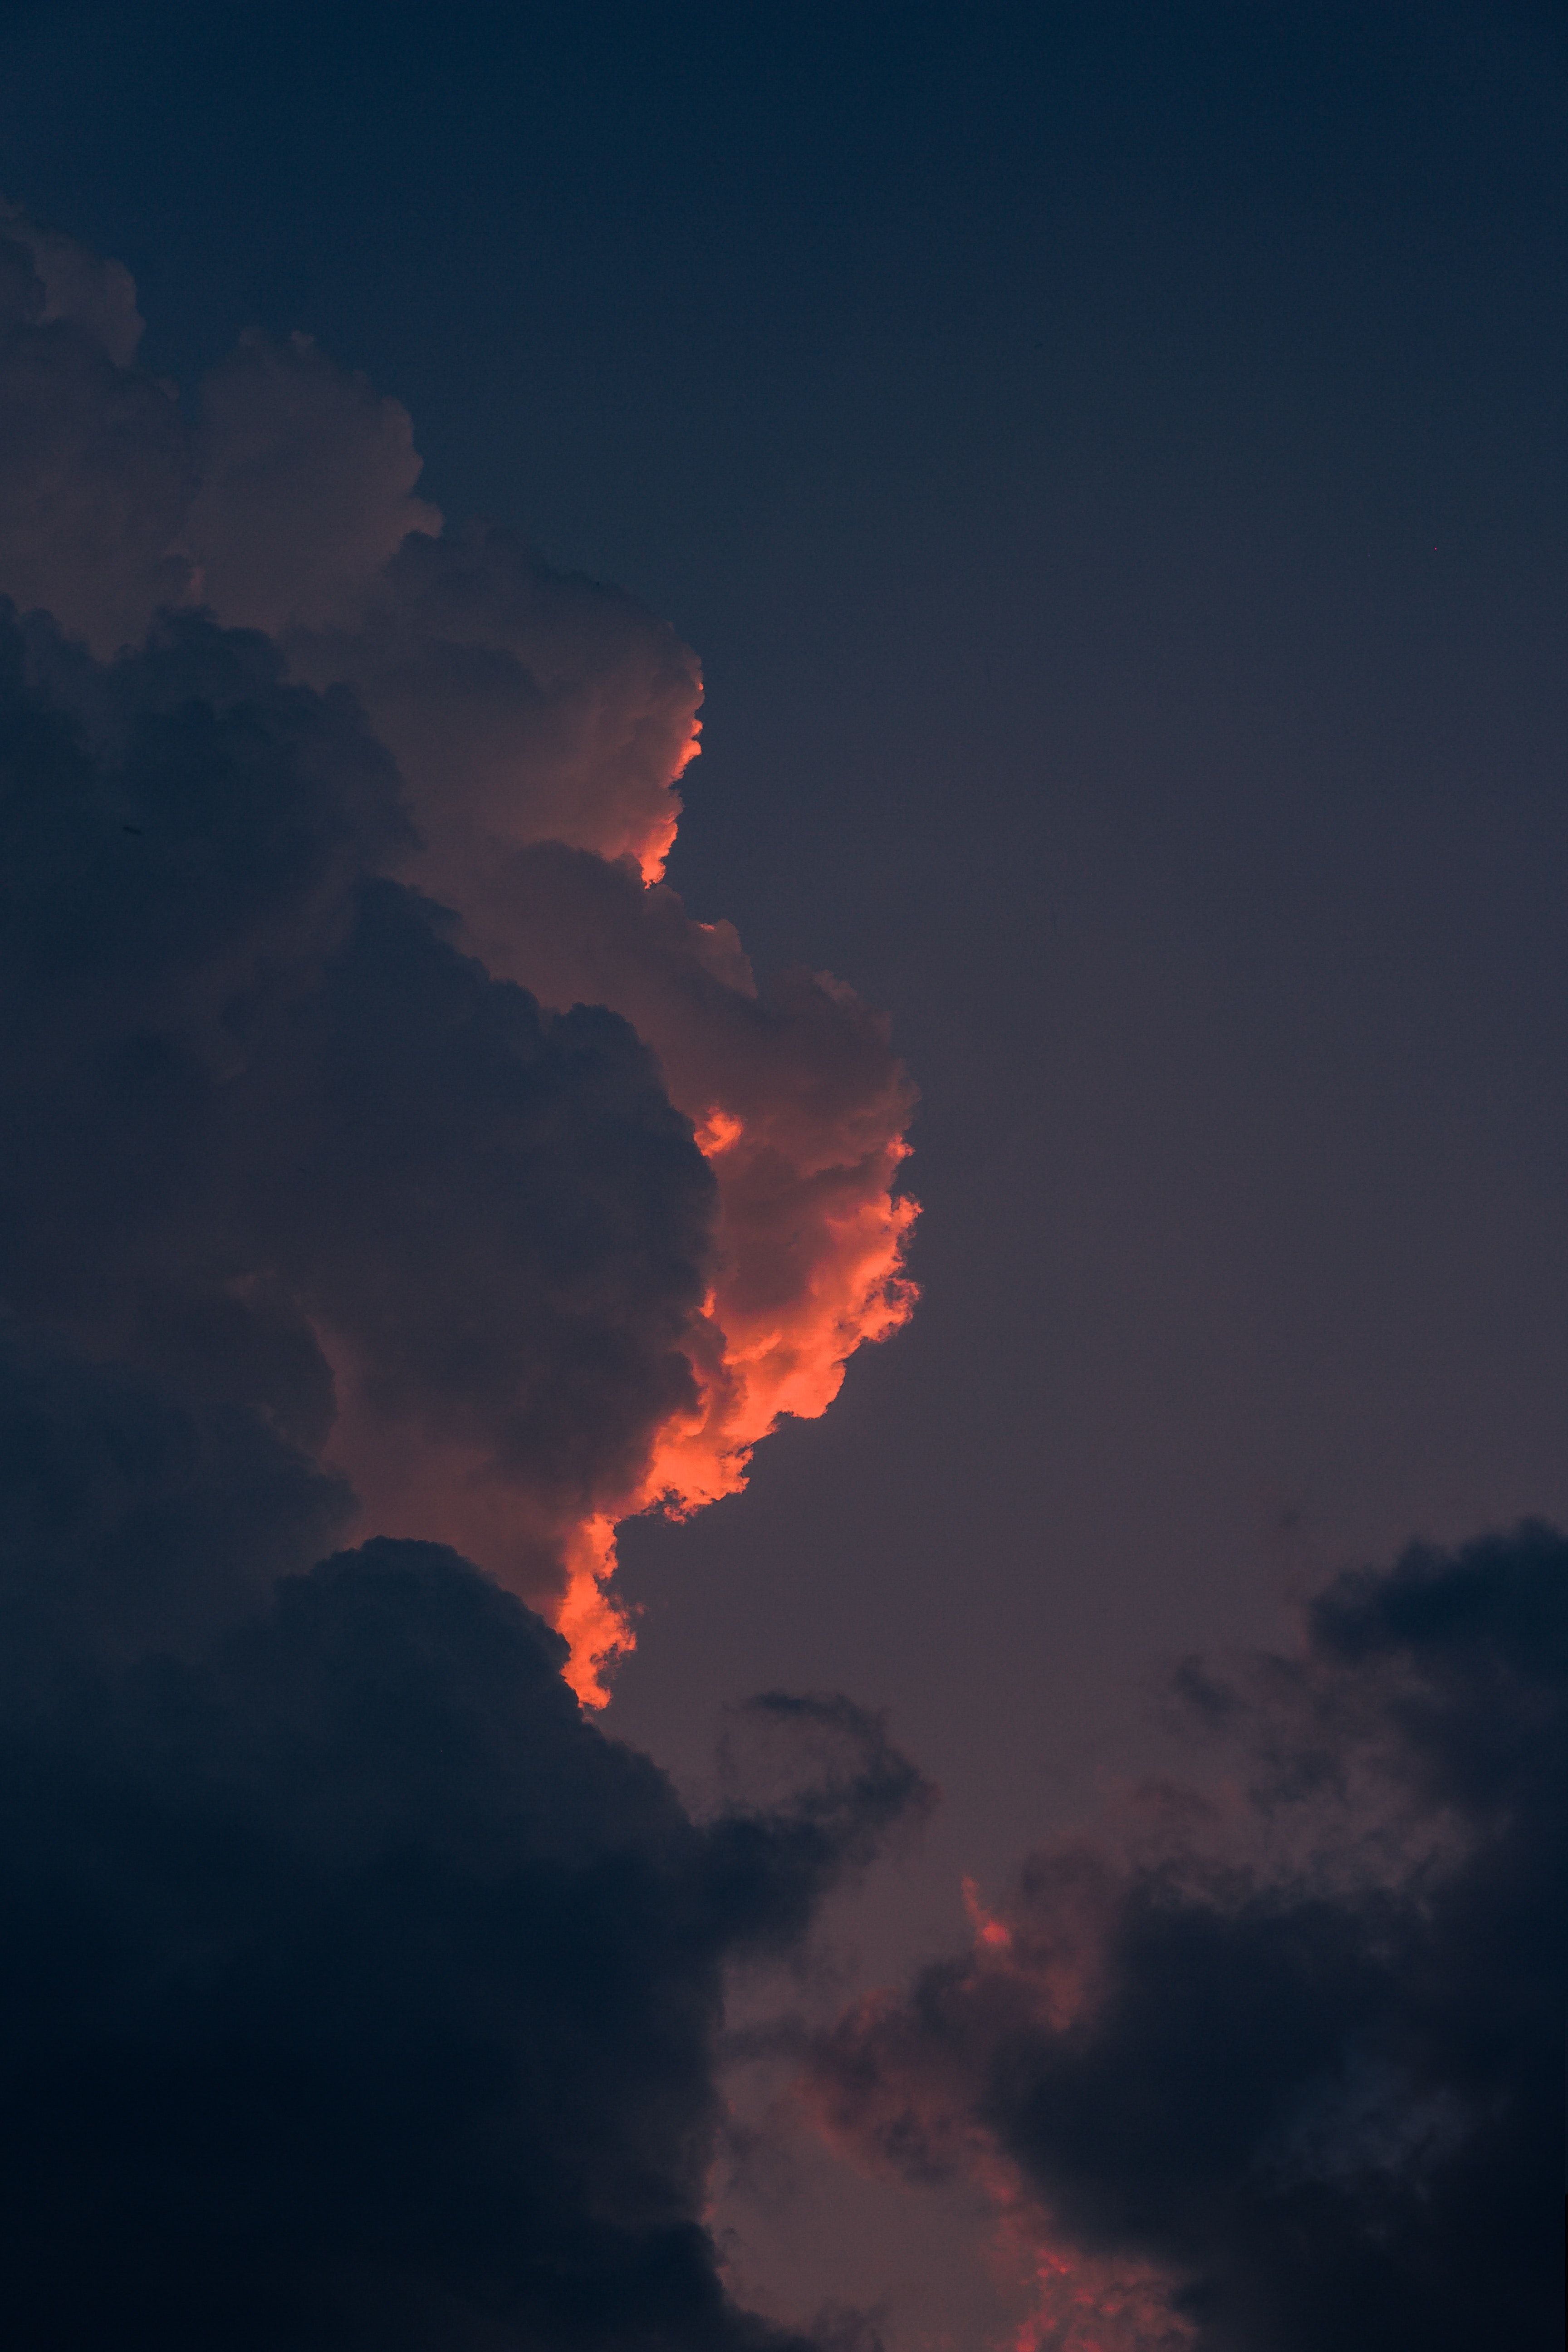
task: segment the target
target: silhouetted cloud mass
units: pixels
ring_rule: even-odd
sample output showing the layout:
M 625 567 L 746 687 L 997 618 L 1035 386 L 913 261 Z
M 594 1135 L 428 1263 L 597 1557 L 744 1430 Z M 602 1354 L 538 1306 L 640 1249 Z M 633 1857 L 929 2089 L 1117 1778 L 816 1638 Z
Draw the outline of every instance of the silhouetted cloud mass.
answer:
M 500 533 L 443 538 L 403 411 L 300 341 L 246 341 L 186 412 L 134 359 L 141 326 L 127 274 L 5 207 L 0 216 L 0 2333 L 27 2352 L 107 2346 L 627 2352 L 793 2344 L 728 2301 L 704 2219 L 725 1969 L 798 1946 L 825 1892 L 930 1793 L 874 1722 L 840 1699 L 755 1701 L 793 1764 L 771 1798 L 693 1820 L 654 1764 L 603 1736 L 579 1703 L 626 1632 L 604 1593 L 616 1520 L 674 1492 L 659 1452 L 736 1386 L 716 1305 L 734 1281 L 703 1080 L 677 1094 L 626 997 L 526 952 L 527 907 L 511 915 L 506 963 L 481 961 L 462 890 L 545 840 L 635 898 L 671 840 L 700 690 L 693 657 L 626 597 L 556 574 Z M 805 1010 L 758 1016 L 754 1062 L 795 1023 L 796 1064 L 722 1079 L 756 1105 L 822 1065 L 777 1183 L 848 1187 L 910 1106 L 881 1028 L 828 982 Z M 882 1262 L 817 1221 L 801 1263 L 777 1256 L 773 1321 L 816 1322 L 817 1379 L 723 1433 L 722 1491 L 779 1410 L 822 1411 L 852 1348 L 905 1311 L 895 1244 L 910 1213 L 884 1187 Z
M 0 1834 L 7 1881 L 0 1982 L 5 2336 L 18 2346 L 784 2347 L 726 2302 L 700 2215 L 716 2105 L 710 2065 L 725 1963 L 794 1943 L 821 1895 L 923 1791 L 874 1724 L 840 1703 L 758 1702 L 814 1735 L 806 1779 L 774 1804 L 694 1823 L 653 1764 L 600 1734 L 561 1678 L 563 1642 L 493 1581 L 439 1547 L 381 1540 L 300 1570 L 343 1504 L 338 1490 L 250 1415 L 174 1408 L 129 1376 L 12 1349 L 4 1365 L 0 1680 Z M 247 1613 L 234 1591 L 287 1570 Z
M 701 1294 L 714 1180 L 628 1024 L 589 1007 L 554 1016 L 453 947 L 450 918 L 401 884 L 364 875 L 366 845 L 397 834 L 392 771 L 347 700 L 284 683 L 269 644 L 185 616 L 104 669 L 39 619 L 1 627 L 7 1024 L 0 1061 L 8 1148 L 0 1229 L 0 1833 L 8 1896 L 0 1955 L 5 2336 L 18 2346 L 737 2346 L 784 2342 L 727 2304 L 702 2219 L 723 1966 L 799 1939 L 823 1891 L 924 1793 L 917 1776 L 846 1702 L 767 1701 L 779 1727 L 811 1732 L 811 1771 L 782 1801 L 694 1823 L 654 1766 L 599 1734 L 563 1680 L 561 1636 L 449 1549 L 385 1540 L 321 1561 L 359 1510 L 347 1479 L 317 1458 L 334 1418 L 330 1346 L 357 1349 L 385 1426 L 427 1428 L 496 1468 L 513 1509 L 516 1577 L 550 1592 L 558 1527 L 626 1467 L 691 1381 L 679 1339 Z
M 1529 1526 L 1446 1556 L 1414 1550 L 1390 1572 L 1344 1575 L 1311 1605 L 1302 1655 L 1263 1659 L 1226 1678 L 1192 1661 L 1177 1678 L 1180 1698 L 1229 1769 L 1217 1797 L 1172 1786 L 1151 1791 L 1118 1838 L 1037 1855 L 994 1916 L 978 1908 L 973 1953 L 927 1970 L 907 1996 L 876 1995 L 849 2014 L 818 2051 L 809 2093 L 829 2135 L 859 2158 L 918 2179 L 975 2168 L 1033 2248 L 1040 2297 L 1031 2341 L 1044 2347 L 1195 2346 L 1206 2352 L 1315 2352 L 1315 2347 L 1547 2343 L 1561 2318 L 1558 2221 L 1568 1765 L 1568 1540 Z

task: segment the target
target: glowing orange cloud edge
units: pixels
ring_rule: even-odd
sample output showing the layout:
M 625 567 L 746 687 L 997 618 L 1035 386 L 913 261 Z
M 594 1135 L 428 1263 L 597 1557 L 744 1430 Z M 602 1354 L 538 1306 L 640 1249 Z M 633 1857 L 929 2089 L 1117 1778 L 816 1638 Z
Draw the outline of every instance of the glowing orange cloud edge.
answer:
M 803 1297 L 789 1300 L 772 1320 L 751 1318 L 720 1287 L 706 1300 L 691 1365 L 700 1388 L 696 1410 L 672 1415 L 655 1438 L 640 1483 L 614 1510 L 587 1518 L 574 1530 L 566 1548 L 567 1586 L 554 1620 L 572 1650 L 564 1676 L 584 1705 L 599 1708 L 608 1702 L 607 1675 L 636 1642 L 625 1608 L 607 1589 L 616 1566 L 616 1529 L 622 1521 L 657 1508 L 678 1519 L 744 1487 L 752 1450 L 786 1416 L 812 1420 L 825 1413 L 842 1386 L 848 1360 L 861 1345 L 883 1341 L 910 1319 L 919 1291 L 902 1270 L 920 1204 L 890 1191 L 891 1179 L 910 1148 L 900 1137 L 882 1153 L 886 1181 L 878 1194 L 826 1223 L 836 1245 Z M 727 1160 L 744 1132 L 739 1118 L 715 1108 L 695 1133 L 724 1191 Z
M 644 886 L 651 887 L 663 881 L 670 855 L 677 838 L 683 805 L 678 788 L 686 769 L 701 754 L 701 719 L 694 715 L 689 721 L 688 733 L 668 779 L 667 804 L 657 818 L 640 828 L 641 837 L 628 844 L 626 852 L 637 858 Z

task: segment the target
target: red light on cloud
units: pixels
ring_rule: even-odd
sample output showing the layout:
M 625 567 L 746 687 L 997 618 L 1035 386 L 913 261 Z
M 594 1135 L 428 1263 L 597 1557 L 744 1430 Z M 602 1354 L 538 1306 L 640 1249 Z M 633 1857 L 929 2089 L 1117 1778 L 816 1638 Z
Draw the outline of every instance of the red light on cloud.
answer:
M 555 1620 L 572 1643 L 572 1684 L 593 1705 L 633 1632 L 609 1591 L 617 1523 L 650 1507 L 682 1515 L 742 1486 L 752 1449 L 784 1415 L 820 1416 L 838 1391 L 849 1356 L 906 1321 L 915 1295 L 902 1269 L 916 1205 L 896 1191 L 914 1094 L 879 1021 L 831 975 L 796 972 L 761 992 L 731 924 L 695 921 L 662 879 L 680 817 L 679 779 L 700 749 L 700 667 L 673 630 L 615 588 L 549 567 L 515 534 L 484 526 L 451 530 L 416 488 L 422 468 L 408 413 L 300 337 L 248 336 L 204 383 L 195 414 L 133 361 L 142 325 L 129 275 L 0 205 L 0 228 L 37 263 L 36 315 L 4 388 L 23 429 L 0 454 L 1 586 L 24 606 L 43 605 L 106 659 L 171 607 L 209 607 L 221 627 L 265 632 L 292 683 L 351 700 L 405 798 L 410 827 L 394 851 L 391 826 L 366 856 L 458 918 L 460 948 L 552 1009 L 605 1008 L 625 1017 L 658 1060 L 642 1094 L 648 1149 L 668 1102 L 688 1119 L 717 1184 L 710 1267 L 693 1229 L 647 1243 L 641 1321 L 619 1332 L 593 1289 L 562 1307 L 544 1267 L 534 1297 L 541 1327 L 561 1325 L 560 1358 L 472 1406 L 474 1329 L 493 1310 L 525 1339 L 529 1309 L 496 1308 L 477 1254 L 455 1285 L 447 1333 L 423 1384 L 388 1374 L 372 1307 L 351 1344 L 319 1296 L 302 1302 L 333 1371 L 339 1421 L 326 1450 L 363 1497 L 359 1533 L 424 1537 L 459 1548 Z M 595 1178 L 601 1242 L 637 1287 L 640 1169 L 633 1150 Z M 563 1401 L 554 1454 L 523 1460 L 504 1424 L 538 1402 L 528 1381 Z M 613 1160 L 616 1116 L 605 1111 L 595 1132 Z M 591 1085 L 583 1099 L 579 1143 L 598 1115 Z
M 448 738 L 445 766 L 423 764 L 424 738 L 401 705 L 387 724 L 414 777 L 413 812 L 423 840 L 410 877 L 461 917 L 461 944 L 496 975 L 522 984 L 548 1007 L 604 1006 L 624 1016 L 655 1054 L 670 1102 L 688 1120 L 717 1188 L 711 1280 L 678 1344 L 690 1372 L 684 1399 L 654 1426 L 635 1465 L 548 1503 L 499 1465 L 405 1421 L 393 1435 L 366 1407 L 353 1365 L 330 1339 L 343 1411 L 331 1450 L 366 1502 L 363 1532 L 416 1533 L 455 1545 L 523 1594 L 571 1643 L 568 1679 L 585 1705 L 605 1704 L 609 1669 L 635 1645 L 635 1631 L 611 1588 L 618 1523 L 652 1509 L 680 1518 L 743 1487 L 752 1450 L 785 1417 L 819 1418 L 838 1394 L 850 1357 L 908 1321 L 917 1294 L 903 1267 L 919 1206 L 898 1190 L 915 1091 L 890 1047 L 887 1024 L 832 974 L 795 971 L 762 992 L 732 924 L 697 922 L 659 877 L 679 817 L 675 784 L 697 748 L 697 667 L 645 632 L 602 661 L 591 692 L 552 714 L 551 787 L 530 816 L 528 783 L 538 758 L 522 743 L 514 801 L 498 800 L 498 755 L 471 792 L 459 775 L 462 724 Z M 626 789 L 587 811 L 575 845 L 529 834 L 563 817 L 561 760 L 591 772 L 613 750 Z
M 493 972 L 520 982 L 548 1005 L 602 1004 L 624 1015 L 656 1053 L 671 1103 L 687 1118 L 716 1181 L 717 1213 L 711 1287 L 682 1341 L 697 1395 L 656 1428 L 636 1478 L 613 1493 L 599 1493 L 563 1538 L 564 1583 L 553 1600 L 531 1594 L 573 1643 L 569 1680 L 587 1705 L 605 1703 L 606 1670 L 636 1643 L 634 1630 L 607 1588 L 615 1570 L 615 1525 L 652 1508 L 680 1517 L 743 1487 L 752 1450 L 786 1415 L 813 1420 L 831 1406 L 857 1349 L 886 1339 L 910 1318 L 917 1294 L 903 1267 L 919 1205 L 898 1190 L 916 1093 L 890 1046 L 887 1024 L 832 974 L 796 971 L 761 991 L 732 925 L 695 921 L 669 887 L 644 878 L 674 829 L 662 816 L 633 854 L 616 859 L 548 841 L 509 851 L 501 841 L 454 850 L 437 831 L 437 813 L 419 809 L 434 889 L 463 915 L 465 941 Z M 690 741 L 663 713 L 666 740 Z M 505 1562 L 481 1551 L 481 1562 L 506 1575 Z
M 554 1622 L 573 1645 L 567 1678 L 586 1705 L 605 1703 L 605 1669 L 635 1644 L 634 1630 L 606 1588 L 616 1565 L 614 1529 L 618 1520 L 658 1507 L 679 1518 L 743 1487 L 752 1450 L 787 1415 L 810 1420 L 823 1415 L 840 1391 L 849 1357 L 863 1344 L 882 1340 L 910 1318 L 918 1292 L 900 1271 L 918 1205 L 890 1189 L 908 1146 L 894 1138 L 868 1170 L 844 1171 L 843 1196 L 822 1211 L 806 1275 L 764 1307 L 748 1307 L 747 1282 L 758 1275 L 758 1244 L 736 1256 L 706 1306 L 694 1361 L 702 1400 L 695 1415 L 673 1415 L 655 1437 L 644 1479 L 609 1513 L 597 1514 L 573 1531 L 566 1554 L 569 1580 Z M 721 1232 L 736 1195 L 745 1196 L 742 1123 L 721 1110 L 711 1112 L 697 1137 L 719 1179 Z

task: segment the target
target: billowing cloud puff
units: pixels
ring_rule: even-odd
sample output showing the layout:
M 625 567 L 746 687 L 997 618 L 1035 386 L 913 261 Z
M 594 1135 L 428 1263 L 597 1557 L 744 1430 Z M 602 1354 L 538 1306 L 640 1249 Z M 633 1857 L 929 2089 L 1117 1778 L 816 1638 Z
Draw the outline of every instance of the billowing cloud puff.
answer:
M 603 1001 L 620 1006 L 656 1049 L 673 1099 L 689 1114 L 719 1183 L 718 1244 L 704 1344 L 695 1359 L 702 1389 L 699 1412 L 675 1419 L 663 1435 L 649 1478 L 649 1500 L 666 1490 L 689 1508 L 738 1486 L 748 1451 L 783 1412 L 819 1415 L 838 1390 L 846 1360 L 861 1339 L 881 1338 L 907 1315 L 911 1291 L 898 1271 L 914 1209 L 893 1193 L 913 1091 L 889 1047 L 887 1025 L 831 976 L 794 971 L 760 991 L 731 925 L 695 923 L 668 887 L 643 887 L 633 868 L 545 844 L 495 859 L 462 897 L 468 929 L 491 968 L 524 981 L 549 1002 Z
M 552 571 L 510 532 L 478 526 L 460 535 L 412 531 L 361 593 L 351 617 L 337 628 L 289 628 L 286 639 L 296 673 L 322 684 L 351 681 L 405 775 L 423 843 L 419 878 L 437 897 L 460 907 L 489 882 L 495 856 L 545 839 L 635 862 L 645 880 L 658 880 L 675 835 L 681 803 L 673 786 L 696 751 L 702 682 L 695 657 L 672 631 L 616 589 Z
M 0 957 L 12 1018 L 0 1048 L 0 1098 L 14 1143 L 0 1180 L 0 1287 L 13 1310 L 91 1350 L 251 1410 L 318 1453 L 331 1438 L 345 1376 L 359 1436 L 401 1469 L 439 1459 L 456 1489 L 442 1523 L 481 1530 L 513 1586 L 559 1605 L 573 1530 L 637 1487 L 660 1429 L 698 1395 L 686 1344 L 708 1288 L 715 1182 L 646 1049 L 619 1016 L 585 1007 L 554 1015 L 457 950 L 442 910 L 373 869 L 404 831 L 392 761 L 367 734 L 350 698 L 289 684 L 269 643 L 194 616 L 173 619 L 105 670 L 37 621 L 0 635 L 0 804 L 5 896 Z
M 239 1393 L 349 1475 L 363 1502 L 361 1529 L 450 1541 L 498 1571 L 568 1632 L 579 1691 L 600 1696 L 596 1665 L 631 1638 L 606 1594 L 616 1520 L 655 1504 L 687 1510 L 742 1484 L 750 1450 L 783 1412 L 821 1413 L 856 1347 L 897 1327 L 913 1297 L 900 1267 L 914 1206 L 895 1191 L 913 1096 L 879 1023 L 830 976 L 796 974 L 760 992 L 730 926 L 694 923 L 660 880 L 697 733 L 698 665 L 671 632 L 617 593 L 553 572 L 502 531 L 449 534 L 424 499 L 407 414 L 298 339 L 249 338 L 202 386 L 195 421 L 134 361 L 141 327 L 129 278 L 7 208 L 0 226 L 0 587 L 29 618 L 9 650 L 15 980 L 39 1010 L 11 1077 L 36 1119 L 14 1206 L 45 1233 L 3 1295 L 94 1345 Z M 35 1116 L 58 1081 L 69 1112 Z
M 413 493 L 421 467 L 406 411 L 331 363 L 300 334 L 281 348 L 253 333 L 201 386 L 199 423 L 193 443 L 194 493 L 183 528 L 199 567 L 200 595 L 229 622 L 277 634 L 289 627 L 321 625 L 353 609 L 363 583 L 395 554 L 406 532 L 440 529 L 439 512 Z
M 1443 1556 L 1414 1552 L 1389 1573 L 1342 1577 L 1312 1606 L 1302 1655 L 1262 1660 L 1227 1680 L 1190 1664 L 1178 1689 L 1232 1769 L 1229 1801 L 1166 1788 L 1117 1843 L 1084 1843 L 1035 1857 L 994 1915 L 977 1908 L 973 1950 L 855 2009 L 818 2050 L 808 2093 L 826 2130 L 857 2158 L 920 2179 L 971 2168 L 994 2186 L 1012 2231 L 1031 2242 L 1041 2296 L 1029 2341 L 1057 2352 L 1136 2352 L 1190 2344 L 1198 2352 L 1315 2352 L 1325 2344 L 1468 2352 L 1478 2343 L 1546 2344 L 1562 2316 L 1557 2228 L 1568 1776 L 1568 1540 L 1541 1527 Z
M 6 1929 L 0 1942 L 0 2304 L 9 2345 L 436 2352 L 805 2352 L 727 2302 L 701 2212 L 717 2107 L 712 2064 L 725 1966 L 793 1946 L 821 1894 L 925 1793 L 876 1725 L 841 1702 L 758 1701 L 779 1736 L 805 1733 L 796 1783 L 769 1803 L 693 1822 L 653 1765 L 601 1734 L 562 1680 L 563 1640 L 491 1581 L 443 1549 L 386 1540 L 307 1567 L 342 1515 L 344 1495 L 253 1413 L 175 1403 L 142 1378 L 0 1332 L 0 1848 L 5 1856 Z

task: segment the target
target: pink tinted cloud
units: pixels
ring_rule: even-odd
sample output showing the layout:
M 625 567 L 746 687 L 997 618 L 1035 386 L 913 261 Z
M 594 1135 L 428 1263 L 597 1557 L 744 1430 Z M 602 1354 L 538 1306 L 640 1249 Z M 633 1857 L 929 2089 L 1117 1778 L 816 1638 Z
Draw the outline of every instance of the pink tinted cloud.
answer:
M 916 1206 L 898 1187 L 914 1093 L 879 1020 L 832 975 L 794 972 L 760 990 L 731 926 L 695 921 L 660 878 L 679 816 L 679 779 L 698 748 L 700 670 L 674 633 L 618 592 L 555 572 L 505 532 L 449 532 L 416 488 L 420 467 L 408 414 L 298 337 L 281 345 L 253 334 L 203 384 L 195 423 L 134 361 L 140 324 L 129 276 L 11 211 L 0 219 L 5 293 L 0 398 L 12 430 L 0 461 L 0 592 L 46 609 L 102 656 L 141 639 L 159 609 L 209 606 L 222 625 L 268 632 L 296 677 L 329 697 L 347 688 L 397 763 L 418 846 L 393 851 L 384 867 L 456 912 L 458 945 L 550 1006 L 603 1005 L 628 1019 L 651 1047 L 718 1184 L 708 1291 L 675 1339 L 688 1367 L 679 1399 L 569 1496 L 477 1428 L 457 1430 L 439 1393 L 387 1409 L 375 1362 L 350 1334 L 316 1317 L 339 1400 L 330 1457 L 354 1478 L 365 1529 L 452 1541 L 547 1609 L 574 1643 L 573 1682 L 586 1699 L 603 1697 L 602 1666 L 633 1640 L 606 1588 L 618 1520 L 653 1506 L 685 1513 L 742 1486 L 752 1450 L 783 1415 L 818 1416 L 836 1396 L 850 1355 L 907 1320 L 915 1295 L 902 1268 Z

